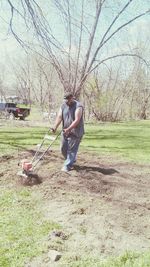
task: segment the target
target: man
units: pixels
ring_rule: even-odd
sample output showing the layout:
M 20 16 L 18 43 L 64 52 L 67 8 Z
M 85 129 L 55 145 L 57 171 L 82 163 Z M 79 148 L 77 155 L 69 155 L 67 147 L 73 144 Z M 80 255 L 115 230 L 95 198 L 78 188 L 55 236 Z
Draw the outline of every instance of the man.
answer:
M 73 94 L 69 93 L 64 96 L 64 100 L 62 104 L 56 119 L 54 127 L 52 129 L 53 132 L 56 132 L 57 129 L 61 122 L 62 122 L 62 127 L 63 129 L 61 137 L 61 151 L 65 159 L 64 165 L 62 169 L 62 171 L 66 172 L 70 171 L 74 163 L 75 163 L 78 150 L 80 142 L 84 133 L 83 111 L 83 107 L 79 102 L 74 99 Z

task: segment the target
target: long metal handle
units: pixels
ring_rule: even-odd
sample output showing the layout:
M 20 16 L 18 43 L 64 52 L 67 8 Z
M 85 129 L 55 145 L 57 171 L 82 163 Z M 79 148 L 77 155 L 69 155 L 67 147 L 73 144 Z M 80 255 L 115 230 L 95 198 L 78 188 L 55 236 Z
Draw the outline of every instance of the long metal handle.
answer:
M 38 159 L 35 163 L 33 167 L 32 166 L 32 170 L 35 170 L 35 168 L 39 162 L 44 156 L 48 151 L 50 148 L 60 135 L 62 131 L 60 131 L 56 137 L 47 148 Z M 34 158 L 35 160 L 35 155 Z M 32 162 L 33 164 L 33 159 Z
M 50 130 L 48 130 L 48 131 L 44 136 L 44 137 L 42 141 L 38 146 L 37 150 L 33 158 L 32 159 L 31 163 L 33 163 L 36 157 L 44 143 L 46 139 L 49 139 L 45 137 L 47 137 Z M 51 129 L 51 128 L 50 127 L 50 129 Z M 51 138 L 51 140 L 52 140 L 52 139 Z M 53 140 L 54 140 L 54 139 L 53 138 Z

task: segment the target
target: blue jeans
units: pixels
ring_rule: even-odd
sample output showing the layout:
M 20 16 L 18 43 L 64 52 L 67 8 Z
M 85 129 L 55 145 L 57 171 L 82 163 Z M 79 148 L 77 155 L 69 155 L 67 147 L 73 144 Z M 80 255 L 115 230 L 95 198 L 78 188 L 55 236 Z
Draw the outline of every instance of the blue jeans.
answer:
M 76 158 L 80 142 L 81 142 L 81 137 L 79 138 L 73 135 L 71 137 L 71 135 L 67 137 L 62 133 L 61 140 L 61 151 L 65 159 L 64 166 L 65 167 L 68 169 L 70 169 L 76 160 Z

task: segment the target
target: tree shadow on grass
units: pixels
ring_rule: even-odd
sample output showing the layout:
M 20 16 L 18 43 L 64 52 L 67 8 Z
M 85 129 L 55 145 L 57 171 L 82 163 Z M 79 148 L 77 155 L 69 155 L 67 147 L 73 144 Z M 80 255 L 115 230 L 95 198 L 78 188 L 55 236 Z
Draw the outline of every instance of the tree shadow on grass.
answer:
M 94 172 L 99 172 L 105 175 L 111 175 L 115 173 L 119 173 L 118 171 L 112 168 L 103 168 L 92 166 L 85 166 L 87 165 L 81 166 L 75 165 L 74 168 L 77 172 L 81 171 Z

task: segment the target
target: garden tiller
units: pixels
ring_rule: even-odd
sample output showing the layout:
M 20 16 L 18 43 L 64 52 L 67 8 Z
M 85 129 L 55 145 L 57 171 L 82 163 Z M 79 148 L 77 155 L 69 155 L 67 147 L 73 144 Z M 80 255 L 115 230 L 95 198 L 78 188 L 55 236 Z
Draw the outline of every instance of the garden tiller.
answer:
M 60 131 L 58 134 L 59 135 L 54 136 L 48 135 L 50 134 L 45 134 L 45 135 L 41 143 L 37 145 L 37 149 L 31 161 L 25 159 L 21 161 L 22 169 L 22 170 L 18 172 L 18 175 L 24 177 L 24 178 L 31 177 L 36 168 L 39 163 L 43 158 L 45 155 L 49 150 L 58 137 L 61 133 Z M 44 151 L 41 150 L 46 140 L 52 141 L 51 142 L 48 146 Z

